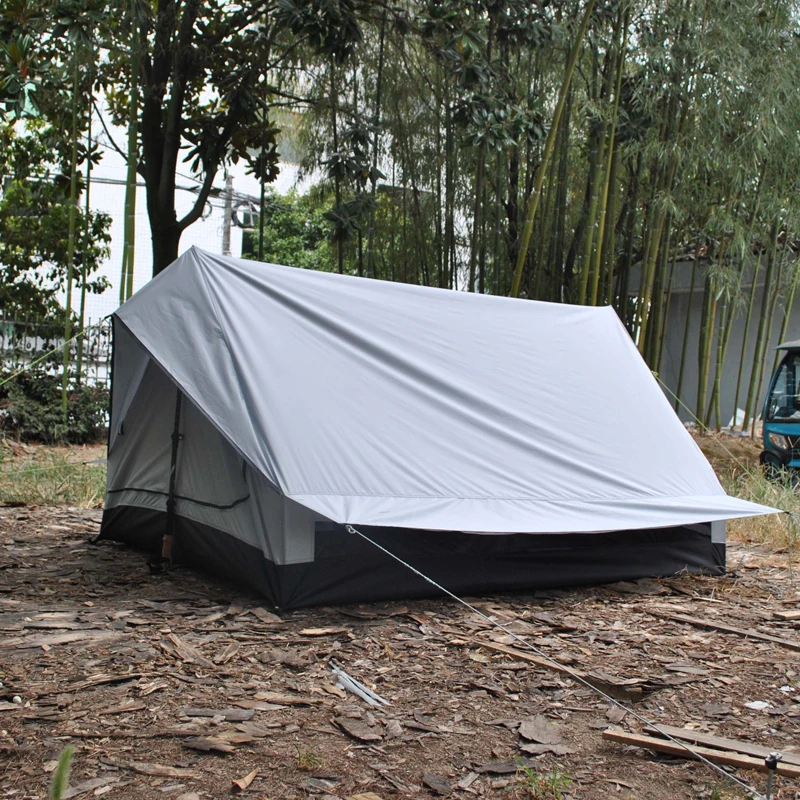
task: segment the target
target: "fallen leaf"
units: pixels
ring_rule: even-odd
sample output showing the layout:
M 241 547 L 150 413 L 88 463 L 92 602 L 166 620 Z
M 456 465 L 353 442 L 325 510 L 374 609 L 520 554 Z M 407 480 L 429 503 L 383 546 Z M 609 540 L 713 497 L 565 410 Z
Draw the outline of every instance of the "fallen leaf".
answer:
M 247 789 L 259 773 L 259 769 L 254 769 L 244 777 L 232 780 L 232 785 L 242 792 Z
M 558 730 L 547 718 L 540 714 L 523 720 L 522 721 L 519 728 L 520 737 L 524 739 L 542 744 L 557 744 L 561 742 L 561 736 Z
M 116 775 L 109 776 L 107 775 L 85 781 L 74 786 L 66 790 L 61 796 L 63 800 L 69 800 L 80 795 L 120 781 L 122 776 Z
M 607 711 L 606 716 L 609 721 L 614 724 L 618 724 L 627 716 L 627 711 L 617 706 L 613 706 Z

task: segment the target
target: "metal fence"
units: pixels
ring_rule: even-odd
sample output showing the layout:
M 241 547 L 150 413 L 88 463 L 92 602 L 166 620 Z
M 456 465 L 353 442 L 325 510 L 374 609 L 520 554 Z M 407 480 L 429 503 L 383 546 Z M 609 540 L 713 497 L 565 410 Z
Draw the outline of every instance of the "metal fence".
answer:
M 11 318 L 0 312 L 0 370 L 5 373 L 13 373 L 35 365 L 53 374 L 60 373 L 63 368 L 63 354 L 64 333 L 62 325 L 49 320 Z M 105 317 L 98 320 L 86 319 L 83 332 L 70 342 L 70 369 L 72 382 L 109 388 L 111 368 L 111 321 Z M 73 335 L 80 334 L 80 328 L 76 328 Z

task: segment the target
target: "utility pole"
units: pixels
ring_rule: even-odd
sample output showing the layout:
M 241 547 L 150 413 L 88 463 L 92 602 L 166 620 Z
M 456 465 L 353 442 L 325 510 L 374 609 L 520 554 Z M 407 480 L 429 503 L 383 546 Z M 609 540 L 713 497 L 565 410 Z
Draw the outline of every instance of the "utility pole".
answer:
M 225 183 L 225 195 L 224 216 L 222 240 L 222 254 L 225 256 L 231 256 L 231 238 L 232 216 L 233 183 L 232 176 L 226 172 Z

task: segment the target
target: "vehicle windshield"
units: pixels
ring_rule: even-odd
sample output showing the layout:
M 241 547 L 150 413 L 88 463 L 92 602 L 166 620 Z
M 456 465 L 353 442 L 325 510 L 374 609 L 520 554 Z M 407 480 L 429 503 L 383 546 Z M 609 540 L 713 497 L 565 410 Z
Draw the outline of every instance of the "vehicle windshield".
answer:
M 798 395 L 798 386 L 797 379 L 800 375 L 800 353 L 791 353 L 782 364 L 775 379 L 770 395 L 767 411 L 767 421 L 800 421 L 800 395 Z

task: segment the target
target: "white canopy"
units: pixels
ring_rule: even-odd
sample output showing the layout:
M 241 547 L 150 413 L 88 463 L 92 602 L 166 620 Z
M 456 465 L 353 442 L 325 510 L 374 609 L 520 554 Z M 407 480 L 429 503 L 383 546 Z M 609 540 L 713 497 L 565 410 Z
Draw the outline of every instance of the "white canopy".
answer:
M 679 421 L 613 310 L 509 299 L 274 266 L 214 255 L 192 248 L 124 305 L 116 315 L 168 375 L 235 448 L 285 496 L 337 523 L 480 532 L 586 532 L 675 526 L 773 512 L 768 508 L 726 496 L 703 454 Z

